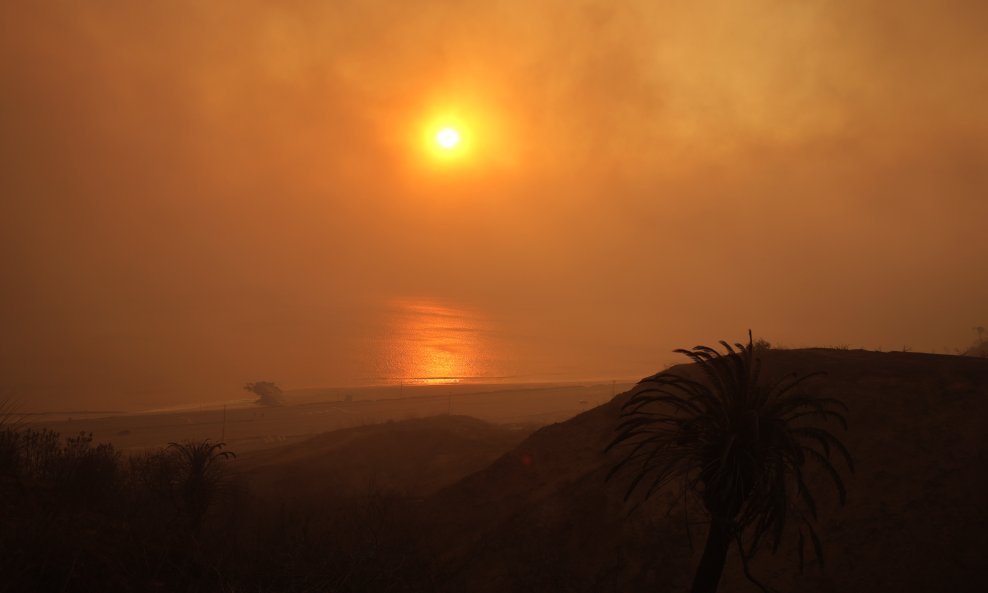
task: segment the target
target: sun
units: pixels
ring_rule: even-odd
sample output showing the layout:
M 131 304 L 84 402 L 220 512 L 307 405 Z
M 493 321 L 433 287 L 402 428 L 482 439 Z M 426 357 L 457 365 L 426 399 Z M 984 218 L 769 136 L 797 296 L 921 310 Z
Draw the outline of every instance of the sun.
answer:
M 476 114 L 465 115 L 458 109 L 435 110 L 431 115 L 419 120 L 414 132 L 415 137 L 409 137 L 416 144 L 416 152 L 425 157 L 425 163 L 429 166 L 437 166 L 448 172 L 472 168 L 477 165 L 477 158 L 483 154 L 479 149 L 487 143 L 481 143 Z
M 439 147 L 445 150 L 451 150 L 457 147 L 461 141 L 461 137 L 460 133 L 457 129 L 450 127 L 444 127 L 435 134 L 435 141 Z

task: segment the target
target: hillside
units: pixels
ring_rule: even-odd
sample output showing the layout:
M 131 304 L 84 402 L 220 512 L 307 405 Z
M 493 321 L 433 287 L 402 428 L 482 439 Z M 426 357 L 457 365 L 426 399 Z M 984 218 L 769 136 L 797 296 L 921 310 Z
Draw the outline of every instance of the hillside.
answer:
M 988 584 L 983 564 L 988 545 L 986 427 L 988 423 L 988 359 L 923 354 L 809 349 L 764 351 L 765 378 L 791 371 L 827 371 L 829 376 L 817 382 L 819 392 L 840 397 L 850 406 L 851 428 L 844 438 L 855 457 L 858 472 L 848 479 L 849 503 L 840 509 L 827 483 L 820 483 L 820 532 L 828 561 L 824 571 L 814 559 L 799 576 L 791 537 L 775 557 L 763 552 L 752 565 L 756 576 L 782 591 L 976 591 Z M 695 552 L 691 554 L 681 511 L 671 511 L 668 499 L 659 496 L 629 518 L 621 484 L 604 484 L 604 476 L 618 456 L 605 457 L 601 452 L 611 437 L 621 404 L 630 392 L 570 420 L 542 428 L 490 466 L 436 494 L 427 502 L 435 524 L 434 540 L 452 569 L 454 591 L 673 591 L 686 589 L 705 536 L 703 524 L 692 526 Z M 721 591 L 758 590 L 744 580 L 736 554 L 731 551 Z
M 591 383 L 396 385 L 347 389 L 313 389 L 288 392 L 286 406 L 257 406 L 246 400 L 232 405 L 186 406 L 178 409 L 151 411 L 146 413 L 81 416 L 72 413 L 32 414 L 25 419 L 33 426 L 48 428 L 63 434 L 92 433 L 98 442 L 109 442 L 119 449 L 134 452 L 167 446 L 168 442 L 208 438 L 227 442 L 227 450 L 244 453 L 303 441 L 326 432 L 386 422 L 450 414 L 471 417 L 495 424 L 543 425 L 567 419 L 593 406 L 608 400 L 632 383 Z
M 373 489 L 393 491 L 413 496 L 430 494 L 487 465 L 522 441 L 530 430 L 498 426 L 465 416 L 435 416 L 429 418 L 383 423 L 333 431 L 295 443 L 246 453 L 237 459 L 236 468 L 250 485 L 252 491 L 265 498 L 315 502 L 362 495 Z

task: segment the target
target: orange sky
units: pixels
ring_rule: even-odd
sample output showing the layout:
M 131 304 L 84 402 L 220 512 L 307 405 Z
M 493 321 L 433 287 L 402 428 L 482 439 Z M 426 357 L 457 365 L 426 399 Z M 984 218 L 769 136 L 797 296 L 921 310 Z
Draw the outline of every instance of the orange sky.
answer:
M 347 383 L 368 353 L 356 346 L 392 299 L 428 299 L 480 311 L 519 345 L 519 354 L 594 376 L 620 371 L 642 377 L 663 367 L 675 347 L 755 332 L 784 344 L 930 349 L 965 345 L 974 325 L 987 325 L 988 97 L 988 4 L 975 1 L 735 2 L 387 1 L 68 2 L 17 0 L 0 5 L 0 159 L 0 262 L 3 272 L 1 388 L 32 408 L 80 406 L 137 407 L 180 401 L 252 380 L 275 379 L 290 387 Z M 454 112 L 472 132 L 470 155 L 455 163 L 435 163 L 421 147 L 422 125 Z

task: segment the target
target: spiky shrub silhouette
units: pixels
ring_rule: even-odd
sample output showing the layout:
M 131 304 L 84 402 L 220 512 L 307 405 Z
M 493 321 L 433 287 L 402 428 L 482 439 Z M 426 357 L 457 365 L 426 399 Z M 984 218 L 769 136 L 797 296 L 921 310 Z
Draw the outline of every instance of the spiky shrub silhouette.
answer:
M 207 512 L 226 484 L 226 472 L 223 462 L 229 458 L 236 458 L 235 453 L 222 450 L 226 443 L 213 443 L 208 439 L 200 441 L 186 441 L 179 443 L 173 442 L 168 445 L 169 450 L 174 451 L 178 461 L 178 475 L 175 485 L 177 489 L 176 496 L 180 509 L 187 519 L 189 526 L 194 533 L 198 531 Z
M 831 461 L 831 453 L 838 453 L 853 473 L 853 459 L 844 444 L 828 430 L 813 423 L 834 420 L 847 430 L 847 408 L 839 399 L 814 396 L 804 389 L 805 382 L 824 373 L 789 374 L 771 382 L 761 383 L 759 359 L 749 331 L 748 345 L 721 343 L 724 353 L 706 346 L 675 350 L 696 362 L 702 381 L 668 371 L 643 380 L 634 395 L 623 405 L 618 433 L 606 449 L 622 446 L 629 450 L 608 474 L 608 479 L 626 470 L 632 474 L 625 498 L 626 502 L 638 489 L 646 500 L 669 483 L 679 481 L 685 510 L 688 492 L 697 496 L 711 521 L 705 545 L 692 585 L 692 593 L 711 593 L 717 589 L 729 549 L 736 543 L 746 577 L 765 591 L 771 590 L 750 575 L 748 561 L 764 542 L 770 543 L 773 554 L 777 550 L 788 522 L 797 521 L 799 561 L 802 571 L 805 540 L 809 539 L 822 563 L 822 546 L 813 524 L 817 516 L 817 504 L 806 480 L 809 461 L 820 467 L 835 485 L 842 506 L 846 501 L 846 489 L 840 474 Z

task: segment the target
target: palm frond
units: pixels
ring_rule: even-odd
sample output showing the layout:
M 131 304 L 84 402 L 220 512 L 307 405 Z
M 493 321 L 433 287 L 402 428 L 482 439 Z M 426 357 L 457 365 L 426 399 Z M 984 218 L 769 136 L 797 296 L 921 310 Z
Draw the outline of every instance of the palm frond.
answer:
M 829 460 L 830 448 L 832 447 L 840 453 L 851 472 L 854 473 L 855 469 L 854 463 L 851 454 L 844 444 L 830 432 L 823 429 L 812 427 L 798 427 L 792 429 L 793 436 L 800 437 L 809 438 L 820 444 L 824 450 L 824 454 Z
M 846 488 L 841 478 L 839 473 L 825 456 L 821 454 L 814 449 L 806 447 L 801 448 L 808 453 L 830 476 L 838 492 L 841 506 L 846 504 L 847 495 Z

